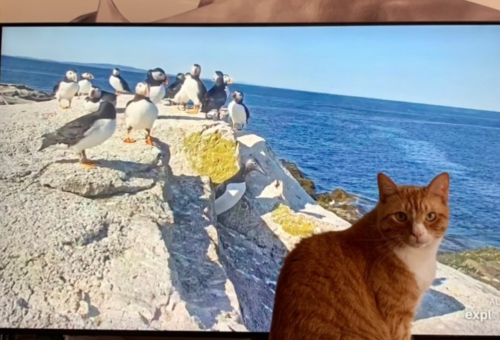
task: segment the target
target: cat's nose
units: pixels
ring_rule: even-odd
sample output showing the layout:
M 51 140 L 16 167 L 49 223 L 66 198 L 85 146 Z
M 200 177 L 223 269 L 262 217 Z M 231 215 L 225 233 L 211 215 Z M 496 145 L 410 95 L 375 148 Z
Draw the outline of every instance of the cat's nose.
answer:
M 413 226 L 411 234 L 417 239 L 417 240 L 423 236 L 424 232 L 424 227 L 420 225 L 416 225 L 414 226 Z
M 422 236 L 424 234 L 420 233 L 412 233 L 412 236 L 414 236 L 417 242 L 418 240 L 419 242 L 419 240 Z

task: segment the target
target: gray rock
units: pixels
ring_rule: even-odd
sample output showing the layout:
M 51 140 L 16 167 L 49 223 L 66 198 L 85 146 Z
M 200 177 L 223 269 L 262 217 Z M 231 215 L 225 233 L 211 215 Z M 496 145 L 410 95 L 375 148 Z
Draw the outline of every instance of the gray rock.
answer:
M 142 144 L 131 146 L 121 143 L 119 139 L 114 139 L 108 147 L 112 152 L 106 152 L 102 154 L 103 159 L 98 159 L 99 165 L 97 169 L 91 170 L 85 169 L 75 161 L 67 160 L 57 161 L 46 167 L 39 179 L 41 185 L 52 188 L 90 198 L 101 198 L 113 196 L 119 194 L 132 194 L 152 188 L 161 176 L 160 160 L 163 152 L 157 148 Z M 126 160 L 119 158 L 123 155 L 127 155 Z M 127 156 L 128 151 L 134 151 Z
M 155 146 L 146 145 L 140 131 L 133 134 L 138 143 L 128 144 L 121 142 L 125 134 L 120 115 L 118 119 L 119 131 L 105 143 L 87 151 L 88 157 L 99 162 L 95 169 L 84 169 L 77 161 L 78 155 L 66 149 L 51 148 L 37 153 L 41 135 L 84 113 L 78 98 L 72 110 L 63 112 L 52 102 L 7 107 L 1 116 L 3 142 L 0 158 L 4 165 L 0 171 L 1 186 L 0 211 L 3 217 L 0 223 L 0 292 L 0 327 L 84 328 L 97 329 L 229 330 L 244 327 L 241 321 L 238 302 L 233 287 L 220 263 L 214 242 L 218 239 L 213 212 L 213 197 L 210 180 L 192 174 L 180 147 L 187 128 L 202 129 L 204 124 L 159 119 L 153 131 Z M 127 99 L 122 96 L 119 105 L 123 106 Z
M 49 101 L 54 99 L 54 95 L 50 94 L 40 91 L 35 90 L 24 85 L 8 84 L 0 83 L 0 105 L 28 104 L 34 102 L 40 102 Z
M 219 251 L 221 260 L 231 280 L 235 286 L 241 308 L 242 315 L 245 325 L 251 330 L 269 329 L 271 320 L 277 279 L 283 260 L 287 253 L 287 249 L 280 239 L 274 235 L 260 215 L 250 194 L 246 194 L 242 200 L 232 209 L 218 216 L 218 229 L 220 237 L 220 244 Z

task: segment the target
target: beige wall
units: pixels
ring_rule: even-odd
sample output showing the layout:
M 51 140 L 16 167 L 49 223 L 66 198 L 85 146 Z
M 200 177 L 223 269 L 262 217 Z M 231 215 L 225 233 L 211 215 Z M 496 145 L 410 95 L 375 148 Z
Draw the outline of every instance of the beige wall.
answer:
M 0 22 L 64 22 L 68 22 L 81 15 L 96 11 L 100 0 L 0 0 Z M 133 22 L 149 22 L 176 15 L 197 8 L 200 0 L 114 0 L 118 8 L 127 19 Z M 500 10 L 500 0 L 465 0 L 492 8 Z M 169 12 L 169 16 L 164 14 Z
M 76 17 L 85 13 L 91 12 L 96 10 L 98 5 L 99 0 L 0 0 L 0 22 L 68 22 Z
M 500 10 L 500 0 L 467 0 L 467 1 L 482 5 L 488 7 L 495 9 Z
M 81 15 L 96 11 L 100 0 L 0 0 L 0 22 L 10 23 L 15 22 L 68 22 Z M 118 8 L 126 18 L 133 22 L 149 22 L 176 15 L 197 8 L 200 0 L 114 0 Z M 500 0 L 464 0 L 471 2 L 499 10 L 500 10 Z M 229 1 L 227 0 L 216 0 L 219 1 Z
M 122 14 L 129 20 L 133 22 L 150 22 L 162 19 L 168 16 L 172 16 L 180 14 L 190 10 L 196 9 L 198 7 L 200 0 L 114 0 L 114 2 Z M 149 10 L 144 10 L 145 7 Z
M 21 22 L 68 22 L 81 15 L 96 11 L 99 4 L 99 0 L 0 0 L 0 22 L 10 23 Z M 114 2 L 122 14 L 129 20 L 133 22 L 149 22 L 161 19 L 170 16 L 180 14 L 198 7 L 200 0 L 114 0 Z M 168 13 L 171 15 L 164 15 Z

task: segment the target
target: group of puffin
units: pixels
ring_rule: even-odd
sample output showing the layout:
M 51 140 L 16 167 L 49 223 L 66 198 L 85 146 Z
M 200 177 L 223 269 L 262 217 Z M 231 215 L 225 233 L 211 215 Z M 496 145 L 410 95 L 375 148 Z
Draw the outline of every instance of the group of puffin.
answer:
M 205 118 L 209 118 L 210 114 L 213 113 L 212 118 L 220 119 L 221 108 L 224 106 L 229 96 L 229 90 L 228 85 L 234 83 L 233 79 L 220 71 L 216 71 L 212 79 L 215 84 L 208 92 L 200 77 L 201 73 L 201 68 L 199 64 L 194 64 L 190 72 L 177 74 L 175 82 L 167 87 L 164 97 L 170 105 L 177 105 L 177 110 L 184 110 L 188 113 L 196 114 L 199 112 L 205 113 Z M 249 110 L 243 102 L 243 93 L 240 91 L 235 91 L 232 96 L 234 100 L 228 105 L 228 110 L 234 129 L 241 130 L 250 117 Z M 191 101 L 193 104 L 193 110 L 186 110 L 186 104 Z
M 220 118 L 220 110 L 226 102 L 229 95 L 228 85 L 234 83 L 232 78 L 220 71 L 216 71 L 212 79 L 215 84 L 208 92 L 200 77 L 201 73 L 201 68 L 198 64 L 194 64 L 190 73 L 178 73 L 175 82 L 166 88 L 166 92 L 164 97 L 170 105 L 177 105 L 178 110 L 186 110 L 187 103 L 191 101 L 193 104 L 193 109 L 185 112 L 197 114 L 196 113 L 200 112 L 204 113 L 206 118 L 209 118 L 209 113 L 215 112 L 213 118 Z M 230 116 L 234 123 L 246 123 L 247 119 L 248 109 L 244 109 L 247 114 L 243 117 L 237 114 L 231 117 L 233 111 L 229 111 Z M 242 99 L 242 92 L 236 91 L 233 95 L 233 101 L 238 96 L 239 105 L 244 106 Z
M 87 95 L 84 102 L 84 107 L 89 113 L 65 124 L 53 132 L 44 134 L 39 152 L 53 145 L 62 144 L 80 154 L 80 163 L 87 168 L 94 168 L 97 162 L 87 159 L 86 150 L 102 144 L 114 134 L 117 126 L 116 117 L 117 96 L 123 93 L 132 92 L 127 82 L 121 77 L 119 68 L 114 68 L 109 78 L 109 84 L 115 89 L 115 93 L 107 92 L 92 84 L 93 74 L 83 73 L 78 82 L 77 71 L 73 69 L 67 71 L 64 78 L 53 87 L 60 108 L 69 109 L 75 96 Z M 151 129 L 159 114 L 158 105 L 164 98 L 172 105 L 177 105 L 177 109 L 192 113 L 204 112 L 207 119 L 209 113 L 215 111 L 214 117 L 219 117 L 221 109 L 228 97 L 228 84 L 234 83 L 231 78 L 219 71 L 215 72 L 213 80 L 215 84 L 208 92 L 200 78 L 201 67 L 195 63 L 190 73 L 178 74 L 174 83 L 168 86 L 168 75 L 160 68 L 150 69 L 145 80 L 138 83 L 135 88 L 135 96 L 125 106 L 125 120 L 127 135 L 123 142 L 128 143 L 136 143 L 130 136 L 132 130 L 146 130 L 146 144 L 154 145 L 151 136 Z M 258 161 L 251 157 L 242 163 L 239 172 L 218 186 L 216 193 L 215 210 L 218 215 L 234 206 L 246 190 L 245 177 L 254 171 L 265 173 Z M 243 101 L 243 92 L 235 91 L 233 95 L 233 101 L 227 106 L 234 129 L 241 130 L 248 121 L 249 112 Z M 193 110 L 187 111 L 186 106 L 189 101 L 193 102 Z M 63 100 L 68 102 L 67 106 L 62 105 Z
M 194 64 L 190 72 L 186 73 L 178 73 L 174 82 L 169 85 L 169 78 L 161 68 L 156 68 L 148 71 L 145 82 L 149 87 L 149 100 L 156 105 L 165 100 L 167 105 L 177 105 L 177 109 L 193 114 L 200 112 L 204 113 L 206 118 L 220 119 L 221 110 L 229 96 L 228 85 L 234 83 L 232 78 L 220 71 L 216 71 L 212 79 L 214 83 L 213 87 L 208 91 L 200 77 L 202 68 L 198 64 Z M 114 68 L 109 78 L 109 85 L 115 90 L 115 94 L 104 91 L 98 87 L 92 85 L 93 75 L 89 73 L 83 73 L 80 81 L 77 82 L 77 72 L 73 70 L 68 70 L 63 80 L 54 86 L 53 90 L 59 102 L 63 99 L 67 100 L 70 105 L 61 108 L 70 108 L 74 96 L 89 95 L 85 99 L 85 109 L 90 112 L 96 111 L 101 101 L 109 101 L 116 106 L 116 96 L 125 93 L 132 93 L 127 81 L 121 76 L 119 68 Z M 241 130 L 248 122 L 250 115 L 247 106 L 243 103 L 244 97 L 242 91 L 235 91 L 232 96 L 233 100 L 228 106 L 227 110 L 235 130 Z M 189 102 L 193 102 L 193 108 L 188 110 L 186 108 Z

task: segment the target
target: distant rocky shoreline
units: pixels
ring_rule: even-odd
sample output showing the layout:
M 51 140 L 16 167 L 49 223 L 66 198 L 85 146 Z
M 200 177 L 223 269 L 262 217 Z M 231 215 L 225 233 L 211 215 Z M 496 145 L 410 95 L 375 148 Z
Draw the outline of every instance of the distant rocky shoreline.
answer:
M 49 101 L 54 99 L 54 95 L 44 92 L 35 90 L 27 86 L 18 84 L 12 84 L 0 83 L 0 105 L 8 105 L 25 104 L 33 102 L 42 102 Z

